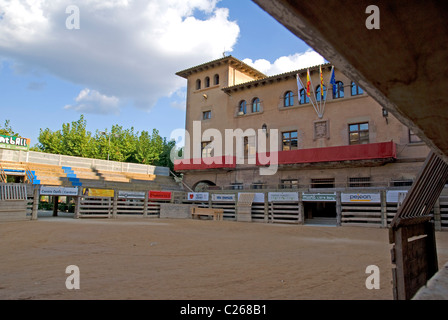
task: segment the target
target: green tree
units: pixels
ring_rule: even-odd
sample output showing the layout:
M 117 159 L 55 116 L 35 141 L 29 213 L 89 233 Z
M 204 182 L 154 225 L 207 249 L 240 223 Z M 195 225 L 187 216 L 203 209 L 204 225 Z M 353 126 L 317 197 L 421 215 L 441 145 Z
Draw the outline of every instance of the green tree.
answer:
M 20 137 L 20 135 L 19 134 L 14 132 L 10 124 L 10 120 L 5 120 L 4 126 L 0 127 L 0 134 L 3 135 L 18 137 Z
M 98 159 L 108 159 L 112 161 L 130 162 L 154 165 L 158 163 L 169 163 L 169 155 L 168 142 L 160 136 L 158 130 L 154 129 L 151 134 L 147 131 L 135 132 L 133 127 L 126 129 L 118 125 L 113 125 L 111 130 L 106 129 L 103 131 L 96 130 L 94 135 L 86 129 L 86 121 L 82 114 L 79 120 L 63 124 L 62 129 L 54 132 L 49 129 L 40 129 L 40 133 L 38 139 L 37 150 L 43 152 L 93 158 Z M 161 162 L 162 153 L 165 160 Z
M 85 157 L 91 157 L 94 152 L 93 149 L 96 147 L 91 145 L 93 141 L 90 132 L 86 130 L 86 121 L 83 115 L 81 115 L 79 120 L 63 124 L 62 129 L 54 132 L 47 128 L 44 130 L 40 129 L 40 132 L 38 138 L 39 143 L 37 147 L 41 151 L 49 153 Z
M 159 133 L 157 129 L 153 129 L 152 136 L 146 131 L 142 131 L 138 139 L 135 151 L 135 157 L 134 155 L 135 162 L 144 164 L 148 164 L 152 165 L 159 160 L 160 155 L 163 150 L 163 140 Z
M 170 158 L 171 152 L 172 149 L 175 148 L 175 144 L 176 144 L 174 140 L 167 141 L 167 138 L 163 138 L 163 148 L 158 160 L 155 163 L 155 165 L 160 166 L 167 167 L 171 168 L 169 169 L 174 172 L 174 165 Z

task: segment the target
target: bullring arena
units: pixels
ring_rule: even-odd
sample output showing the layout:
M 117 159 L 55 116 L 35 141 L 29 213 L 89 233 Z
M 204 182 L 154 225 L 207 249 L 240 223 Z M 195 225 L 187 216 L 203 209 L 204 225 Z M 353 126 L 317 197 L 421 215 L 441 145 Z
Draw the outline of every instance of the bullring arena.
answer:
M 0 253 L 3 258 L 0 262 L 0 299 L 240 299 L 392 299 L 391 268 L 387 230 L 373 228 L 300 226 L 246 223 L 229 221 L 164 219 L 145 219 L 77 220 L 69 218 L 49 218 L 32 221 L 1 223 L 2 243 Z M 65 271 L 68 265 L 78 265 L 80 273 L 80 290 L 68 290 L 64 284 L 68 275 Z M 365 283 L 368 276 L 365 272 L 368 265 L 378 265 L 380 272 L 380 289 L 367 290 Z M 439 261 L 448 261 L 448 233 L 437 232 Z
M 334 194 L 339 212 L 337 225 L 323 218 L 315 223 L 304 221 L 304 213 L 299 208 L 311 195 L 305 192 L 265 192 L 264 203 L 253 202 L 248 211 L 238 205 L 238 193 L 213 193 L 206 199 L 188 199 L 185 193 L 168 186 L 162 168 L 154 168 L 152 173 L 146 173 L 147 180 L 142 182 L 136 179 L 137 173 L 126 173 L 122 164 L 119 171 L 87 176 L 88 169 L 75 168 L 68 170 L 61 155 L 56 164 L 40 165 L 41 169 L 33 173 L 44 181 L 44 173 L 53 178 L 52 186 L 23 183 L 6 183 L 8 194 L 2 192 L 0 232 L 2 239 L 0 247 L 0 299 L 94 299 L 213 300 L 220 299 L 231 300 L 262 299 L 289 300 L 336 300 L 393 300 L 391 261 L 388 224 L 398 208 L 396 203 L 388 203 L 387 193 L 382 192 L 382 203 L 350 206 L 341 202 L 341 191 Z M 40 196 L 49 190 L 77 191 L 77 196 L 72 197 L 75 207 L 74 212 L 55 212 L 38 210 Z M 446 230 L 446 199 L 441 196 L 434 219 L 438 229 L 436 234 L 439 269 L 448 261 L 448 234 Z M 209 208 L 223 213 L 223 219 L 213 220 L 206 217 L 194 220 L 189 212 L 192 207 Z M 79 270 L 80 289 L 67 289 L 66 282 L 70 274 L 65 272 L 68 266 L 77 266 Z M 379 271 L 378 289 L 366 287 L 370 274 L 365 271 L 368 266 L 377 266 Z M 32 165 L 16 160 L 14 170 L 20 170 L 20 164 L 27 170 Z M 286 202 L 269 202 L 271 196 L 288 198 Z M 237 218 L 247 212 L 250 222 Z M 292 202 L 290 195 L 299 195 L 299 201 Z M 112 194 L 89 194 L 96 190 Z M 133 186 L 133 190 L 123 190 L 124 186 Z M 141 193 L 149 187 L 157 190 Z M 79 174 L 77 180 L 67 175 Z M 163 198 L 168 193 L 172 195 L 169 200 Z M 4 160 L 3 169 L 9 163 Z

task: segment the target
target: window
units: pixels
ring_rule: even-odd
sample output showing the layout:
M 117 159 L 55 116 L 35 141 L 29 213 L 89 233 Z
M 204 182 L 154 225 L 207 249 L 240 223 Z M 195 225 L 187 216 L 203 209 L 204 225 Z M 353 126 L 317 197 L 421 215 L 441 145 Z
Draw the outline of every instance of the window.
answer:
M 240 114 L 245 114 L 247 113 L 246 102 L 247 101 L 243 100 L 239 103 L 239 107 L 238 112 Z
M 418 143 L 423 141 L 415 134 L 409 129 L 408 134 L 409 132 L 409 143 Z
M 321 85 L 317 86 L 316 91 L 316 101 L 319 102 L 321 101 L 321 96 L 322 98 L 321 91 L 321 86 L 319 86 Z M 323 86 L 323 100 L 326 100 L 326 96 L 327 92 L 326 93 L 326 88 L 327 87 Z
M 363 92 L 362 88 L 361 88 L 357 85 L 356 84 L 356 83 L 352 81 L 351 84 L 351 95 L 354 96 L 363 94 Z
M 244 137 L 243 141 L 244 155 L 244 159 L 248 159 L 249 153 L 249 139 L 248 137 Z
M 211 141 L 206 141 L 208 142 L 202 142 L 201 145 L 201 154 L 202 158 L 205 158 L 212 157 L 212 150 L 214 150 L 210 147 Z
M 296 179 L 282 179 L 281 182 L 280 188 L 283 189 L 298 189 L 299 185 L 298 180 Z
M 236 190 L 242 190 L 243 188 L 243 184 L 241 183 L 232 183 L 231 185 L 231 189 Z
M 318 179 L 311 179 L 311 188 L 334 188 L 335 180 L 334 178 L 323 178 Z
M 305 89 L 301 89 L 300 92 L 300 98 L 299 103 L 301 104 L 305 104 L 310 102 L 308 95 L 307 96 L 306 91 Z
M 365 123 L 361 123 L 349 124 L 349 143 L 350 145 L 361 144 L 365 144 L 369 143 L 369 126 L 368 122 L 363 122 Z
M 282 149 L 283 151 L 296 150 L 298 149 L 298 136 L 297 131 L 291 131 L 289 132 L 283 132 L 282 135 Z
M 202 89 L 201 88 L 201 81 L 202 80 L 198 79 L 196 81 L 196 90 Z
M 219 85 L 219 76 L 220 75 L 216 74 L 214 76 L 214 85 Z
M 408 180 L 404 179 L 406 180 L 393 180 L 390 182 L 390 186 L 395 187 L 401 187 L 412 186 L 413 182 L 412 180 Z
M 210 87 L 210 79 L 211 78 L 207 77 L 205 79 L 205 86 L 206 88 Z
M 260 112 L 260 99 L 258 98 L 254 98 L 252 102 L 252 111 L 253 113 L 258 112 Z
M 344 86 L 343 82 L 339 81 L 337 81 L 336 84 L 336 90 L 333 95 L 333 99 L 344 98 Z
M 202 119 L 204 120 L 211 119 L 211 111 L 205 111 L 204 113 L 203 111 L 203 115 Z
M 369 187 L 371 186 L 370 181 L 370 177 L 352 177 L 354 178 L 349 178 L 349 187 L 356 188 L 360 188 Z
M 285 93 L 284 98 L 284 107 L 289 107 L 294 105 L 293 91 L 289 91 Z
M 253 184 L 252 182 L 251 189 L 263 189 L 264 184 L 262 183 L 264 182 L 254 182 Z

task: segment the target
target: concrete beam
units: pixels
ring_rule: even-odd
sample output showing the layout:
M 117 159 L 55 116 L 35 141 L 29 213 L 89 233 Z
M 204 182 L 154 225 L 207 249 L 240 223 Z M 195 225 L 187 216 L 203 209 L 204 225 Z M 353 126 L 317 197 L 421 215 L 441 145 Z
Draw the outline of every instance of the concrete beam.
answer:
M 365 91 L 422 139 L 439 155 L 448 163 L 448 62 L 448 18 L 448 2 L 434 0 L 422 1 L 399 0 L 395 1 L 374 1 L 380 12 L 380 29 L 368 29 L 365 22 L 370 15 L 365 9 L 373 2 L 369 0 L 350 1 L 346 0 L 336 1 L 317 0 L 313 1 L 281 0 L 252 0 L 258 5 L 343 72 L 347 76 L 359 84 Z

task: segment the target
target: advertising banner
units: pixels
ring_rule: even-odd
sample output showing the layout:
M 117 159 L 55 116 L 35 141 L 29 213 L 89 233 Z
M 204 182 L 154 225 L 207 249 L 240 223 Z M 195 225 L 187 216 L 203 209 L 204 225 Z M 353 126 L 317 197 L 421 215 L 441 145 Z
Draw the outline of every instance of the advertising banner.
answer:
M 335 202 L 336 200 L 336 193 L 307 193 L 303 192 L 302 195 L 302 201 L 317 202 Z
M 0 148 L 15 150 L 28 151 L 30 147 L 30 139 L 5 135 L 0 135 Z
M 265 199 L 265 194 L 263 193 L 255 193 L 255 194 L 254 198 L 253 203 L 264 203 Z M 239 198 L 242 193 L 238 193 L 238 198 Z
M 298 192 L 269 192 L 268 195 L 268 201 L 271 202 L 288 202 L 292 201 L 292 202 L 300 200 L 299 199 Z
M 110 189 L 103 189 L 87 188 L 83 188 L 83 195 L 88 196 L 107 197 L 114 197 L 114 190 Z
M 77 196 L 78 194 L 78 187 L 61 187 L 45 186 L 41 186 L 40 189 L 40 195 L 47 196 Z
M 168 191 L 149 191 L 149 197 L 148 195 L 149 200 L 170 200 L 172 195 L 172 193 Z
M 209 193 L 207 192 L 189 192 L 188 195 L 187 200 L 194 201 L 208 201 L 209 197 Z
M 235 194 L 212 194 L 212 201 L 230 202 L 235 202 Z
M 341 196 L 341 202 L 344 203 L 351 203 L 358 202 L 367 203 L 365 202 L 372 203 L 381 203 L 381 198 L 380 193 L 342 193 Z
M 145 192 L 131 191 L 118 191 L 118 198 L 125 199 L 144 199 L 145 197 Z

